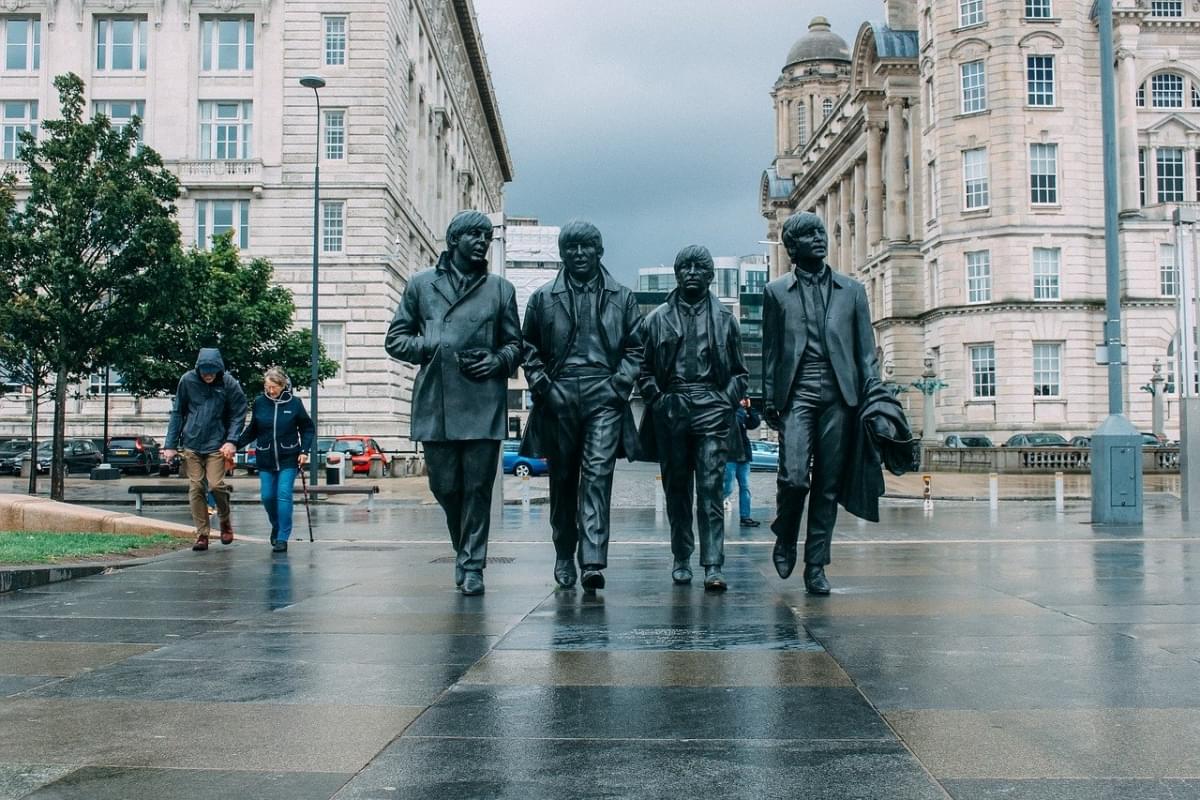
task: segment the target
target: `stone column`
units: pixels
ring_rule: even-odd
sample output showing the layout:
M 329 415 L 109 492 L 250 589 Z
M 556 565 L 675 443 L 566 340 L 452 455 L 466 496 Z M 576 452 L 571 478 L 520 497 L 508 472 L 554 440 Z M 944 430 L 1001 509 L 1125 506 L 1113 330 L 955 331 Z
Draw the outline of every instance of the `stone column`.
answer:
M 920 104 L 915 101 L 909 104 L 909 119 L 908 123 L 910 136 L 909 159 L 909 183 L 910 187 L 909 200 L 910 241 L 919 242 L 924 239 L 925 224 L 923 212 L 923 171 L 925 165 L 922 150 L 922 125 Z
M 785 125 L 784 119 L 785 115 L 785 101 L 777 95 L 775 99 L 777 118 L 777 129 L 776 133 L 777 147 L 779 153 L 783 153 L 787 152 L 787 145 Z
M 906 189 L 904 185 L 904 171 L 905 141 L 903 121 L 903 98 L 889 98 L 887 102 L 888 115 L 887 148 L 887 236 L 892 241 L 904 241 L 908 236 L 906 199 Z
M 867 194 L 867 235 L 869 246 L 873 248 L 878 247 L 883 237 L 883 188 L 882 165 L 882 131 L 880 122 L 868 121 L 867 130 L 866 190 Z
M 839 238 L 835 234 L 838 221 L 840 217 L 840 184 L 836 180 L 830 184 L 828 197 L 827 210 L 828 215 L 824 220 L 829 236 L 827 251 L 827 263 L 836 268 L 839 262 L 840 251 L 838 246 Z
M 854 199 L 852 195 L 853 178 L 850 172 L 842 174 L 839 193 L 840 199 L 840 213 L 839 220 L 841 228 L 841 239 L 839 243 L 839 262 L 841 271 L 848 274 L 852 272 L 854 265 L 854 253 L 850 227 L 851 212 Z
M 1136 58 L 1133 48 L 1121 47 L 1117 53 L 1118 130 L 1120 203 L 1121 212 L 1134 212 L 1140 210 L 1140 202 L 1137 143 L 1136 72 Z
M 853 210 L 853 227 L 855 270 L 864 268 L 867 262 L 868 240 L 866 217 L 866 172 L 865 163 L 861 160 L 855 163 L 853 174 L 854 187 Z

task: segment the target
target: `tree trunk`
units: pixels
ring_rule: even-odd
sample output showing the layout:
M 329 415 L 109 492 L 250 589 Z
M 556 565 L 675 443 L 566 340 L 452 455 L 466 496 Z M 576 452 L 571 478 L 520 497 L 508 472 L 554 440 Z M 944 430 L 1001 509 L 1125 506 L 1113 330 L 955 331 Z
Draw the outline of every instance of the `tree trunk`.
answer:
M 56 373 L 55 384 L 52 456 L 50 474 L 50 499 L 63 502 L 65 494 L 64 469 L 65 419 L 67 392 L 67 369 L 60 365 Z M 35 462 L 31 470 L 36 470 Z
M 38 445 L 39 399 L 40 382 L 35 379 L 32 386 L 32 408 L 31 435 L 30 462 L 31 466 L 28 477 L 28 494 L 34 497 L 37 493 L 37 472 L 35 460 Z M 37 365 L 34 364 L 33 374 L 37 376 Z

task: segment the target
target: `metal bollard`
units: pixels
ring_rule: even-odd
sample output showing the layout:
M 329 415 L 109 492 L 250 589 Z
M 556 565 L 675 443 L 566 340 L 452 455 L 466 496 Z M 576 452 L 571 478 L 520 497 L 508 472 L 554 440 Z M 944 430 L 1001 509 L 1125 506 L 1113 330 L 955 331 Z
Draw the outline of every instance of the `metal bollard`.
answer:
M 521 502 L 523 511 L 528 512 L 530 507 L 530 479 L 528 475 L 526 475 L 521 478 Z
M 924 509 L 930 512 L 933 508 L 933 504 L 931 490 L 931 474 L 924 474 L 922 477 L 924 486 L 923 493 Z
M 661 517 L 665 511 L 665 496 L 663 486 L 663 480 L 661 474 L 656 476 L 655 491 L 655 511 L 656 517 Z
M 992 509 L 998 508 L 999 495 L 998 478 L 998 473 L 989 473 L 989 504 Z
M 1063 512 L 1065 507 L 1065 499 L 1064 476 L 1060 470 L 1055 473 L 1055 506 L 1056 512 Z

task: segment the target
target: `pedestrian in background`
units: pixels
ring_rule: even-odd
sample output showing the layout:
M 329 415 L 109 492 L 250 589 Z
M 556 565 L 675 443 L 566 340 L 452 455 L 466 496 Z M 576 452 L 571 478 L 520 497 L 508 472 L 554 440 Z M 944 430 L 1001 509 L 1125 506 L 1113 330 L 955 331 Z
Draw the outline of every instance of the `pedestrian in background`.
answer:
M 761 523 L 752 518 L 752 498 L 750 486 L 750 472 L 752 457 L 752 451 L 747 431 L 757 429 L 761 423 L 761 417 L 751 404 L 749 398 L 742 398 L 737 409 L 735 424 L 730 432 L 729 453 L 731 457 L 726 465 L 724 483 L 724 500 L 728 504 L 735 476 L 739 487 L 739 509 L 740 527 L 758 527 Z
M 182 449 L 183 468 L 189 480 L 189 504 L 197 535 L 192 550 L 201 551 L 208 549 L 210 529 L 206 493 L 212 490 L 220 523 L 221 544 L 232 544 L 234 536 L 230 515 L 229 486 L 225 481 L 227 460 L 233 458 L 245 422 L 247 401 L 239 382 L 225 370 L 220 351 L 216 348 L 200 348 L 195 369 L 184 373 L 178 384 L 162 452 L 163 458 L 168 462 Z
M 256 462 L 260 484 L 260 498 L 271 524 L 270 542 L 274 553 L 285 553 L 292 532 L 293 488 L 298 471 L 306 465 L 314 434 L 314 425 L 301 400 L 294 395 L 287 375 L 280 368 L 272 367 L 264 375 L 264 391 L 252 403 L 250 421 L 238 443 L 239 447 L 254 441 L 257 449 Z

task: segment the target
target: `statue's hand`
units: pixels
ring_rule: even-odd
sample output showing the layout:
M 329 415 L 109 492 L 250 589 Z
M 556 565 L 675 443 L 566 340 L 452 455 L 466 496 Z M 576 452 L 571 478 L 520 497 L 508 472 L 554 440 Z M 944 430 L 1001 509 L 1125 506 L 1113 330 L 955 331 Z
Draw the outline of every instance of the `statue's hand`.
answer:
M 504 369 L 504 365 L 500 358 L 493 354 L 489 353 L 462 367 L 463 372 L 470 379 L 479 381 L 498 376 Z
M 768 406 L 763 413 L 763 421 L 767 424 L 769 428 L 775 431 L 780 431 L 782 423 L 780 415 L 777 409 Z

